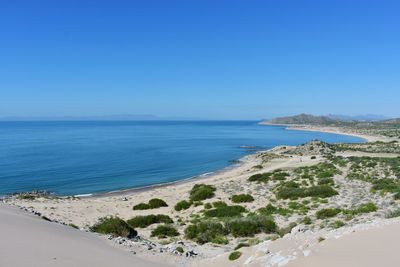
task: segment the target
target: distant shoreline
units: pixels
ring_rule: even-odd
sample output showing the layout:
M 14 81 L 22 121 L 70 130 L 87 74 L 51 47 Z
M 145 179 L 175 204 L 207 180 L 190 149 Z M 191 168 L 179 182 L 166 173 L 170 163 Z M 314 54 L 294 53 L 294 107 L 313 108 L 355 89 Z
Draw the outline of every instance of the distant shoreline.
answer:
M 281 146 L 285 146 L 285 144 L 281 144 L 270 149 L 264 150 L 259 150 L 248 154 L 236 160 L 239 161 L 230 165 L 226 167 L 210 173 L 205 173 L 191 177 L 169 182 L 161 183 L 145 186 L 105 192 L 88 194 L 85 198 L 100 198 L 110 196 L 122 196 L 130 193 L 151 191 L 155 189 L 179 185 L 197 181 L 206 181 L 222 174 L 240 167 L 247 162 L 252 160 L 251 158 L 255 156 L 257 153 L 261 153 L 271 151 Z M 307 131 L 314 132 L 329 133 L 341 135 L 350 136 L 361 138 L 366 142 L 371 142 L 382 139 L 379 137 L 345 132 L 330 130 L 322 128 L 304 128 L 308 126 L 303 125 L 303 127 L 299 125 L 297 126 L 278 124 L 264 124 L 267 126 L 287 126 L 285 130 L 296 131 Z

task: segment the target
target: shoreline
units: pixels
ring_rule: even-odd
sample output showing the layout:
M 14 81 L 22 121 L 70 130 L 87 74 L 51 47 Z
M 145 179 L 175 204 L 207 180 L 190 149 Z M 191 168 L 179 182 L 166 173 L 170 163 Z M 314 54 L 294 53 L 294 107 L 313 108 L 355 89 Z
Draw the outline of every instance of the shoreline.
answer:
M 164 182 L 150 185 L 120 189 L 104 192 L 100 192 L 81 194 L 60 196 L 56 194 L 53 195 L 60 198 L 77 197 L 84 199 L 93 199 L 107 197 L 128 195 L 134 193 L 145 192 L 161 188 L 177 186 L 192 182 L 201 181 L 206 181 L 213 178 L 240 167 L 250 161 L 252 157 L 256 156 L 259 153 L 264 153 L 272 151 L 277 148 L 283 146 L 288 146 L 285 144 L 280 144 L 269 149 L 253 151 L 246 155 L 238 159 L 235 159 L 236 162 L 215 171 L 204 173 L 190 177 L 168 182 Z M 271 124 L 260 124 L 261 126 L 265 125 L 278 126 L 286 126 L 285 130 L 292 131 L 306 131 L 313 132 L 330 133 L 340 135 L 351 136 L 361 138 L 366 142 L 384 141 L 384 138 L 377 136 L 354 133 L 341 131 L 342 129 L 338 128 L 332 129 L 332 127 L 317 127 L 306 125 Z M 0 196 L 0 197 L 1 198 L 7 197 L 7 195 Z
M 38 197 L 31 199 L 20 199 L 16 196 L 6 199 L 5 203 L 49 219 L 54 222 L 67 225 L 72 224 L 84 231 L 88 231 L 100 218 L 108 216 L 116 216 L 126 221 L 137 216 L 158 215 L 169 215 L 174 222 L 174 226 L 180 233 L 180 237 L 167 240 L 152 238 L 151 234 L 157 224 L 138 229 L 143 240 L 138 242 L 125 241 L 121 243 L 121 239 L 103 236 L 104 240 L 128 252 L 135 252 L 139 258 L 146 258 L 151 257 L 154 261 L 183 267 L 212 266 L 237 266 L 228 260 L 228 255 L 242 239 L 230 235 L 228 243 L 220 245 L 206 244 L 199 245 L 195 241 L 185 237 L 183 230 L 197 215 L 201 215 L 206 205 L 210 205 L 216 201 L 221 201 L 232 205 L 232 194 L 251 194 L 254 198 L 253 202 L 239 204 L 249 211 L 255 212 L 266 205 L 271 199 L 276 199 L 273 205 L 286 207 L 288 201 L 277 199 L 273 190 L 276 184 L 262 186 L 258 183 L 249 183 L 248 178 L 253 175 L 280 170 L 287 172 L 293 177 L 295 169 L 323 163 L 326 159 L 320 149 L 308 149 L 318 145 L 318 141 L 314 141 L 307 145 L 292 146 L 282 145 L 266 150 L 254 151 L 227 167 L 213 173 L 189 178 L 165 184 L 154 185 L 143 188 L 135 188 L 87 196 L 80 198 L 54 198 Z M 318 238 L 323 235 L 327 240 L 332 232 L 328 229 L 317 229 L 323 222 L 315 223 L 316 231 L 306 232 L 301 224 L 278 242 L 269 241 L 264 234 L 257 235 L 259 242 L 249 248 L 242 248 L 243 257 L 236 264 L 252 257 L 255 263 L 248 266 L 262 267 L 262 262 L 270 261 L 270 257 L 289 257 L 294 250 L 299 255 L 304 252 L 306 248 L 297 248 L 295 243 L 286 242 L 292 237 L 301 237 L 301 243 L 304 247 L 317 243 Z M 309 216 L 314 216 L 318 209 L 331 207 L 332 204 L 349 208 L 354 205 L 354 196 L 358 196 L 357 201 L 362 202 L 372 201 L 378 204 L 381 218 L 385 208 L 391 200 L 386 197 L 375 195 L 369 192 L 369 188 L 359 182 L 346 179 L 348 170 L 343 168 L 344 175 L 334 175 L 334 180 L 340 195 L 332 198 L 332 203 L 318 202 L 316 207 L 309 206 L 310 210 Z M 216 187 L 215 195 L 210 199 L 206 199 L 199 205 L 194 205 L 186 210 L 174 210 L 175 205 L 181 201 L 190 199 L 190 192 L 194 185 L 199 182 Z M 275 222 L 280 228 L 284 229 L 294 222 L 298 222 L 304 216 L 295 212 L 291 215 L 275 215 Z M 134 206 L 154 198 L 164 199 L 168 206 L 145 210 L 132 210 Z M 364 222 L 379 220 L 376 214 L 361 216 L 356 221 L 346 222 L 350 228 Z M 173 249 L 181 245 L 185 251 L 195 251 L 195 257 L 186 257 L 175 253 Z M 282 250 L 273 248 L 271 244 L 285 246 L 285 255 L 281 254 Z M 265 257 L 258 257 L 259 253 L 265 256 L 264 248 L 272 252 Z M 370 136 L 362 140 L 368 141 L 379 137 Z M 311 235 L 297 235 L 296 233 L 314 233 Z M 319 148 L 325 147 L 322 142 Z M 320 129 L 321 133 L 328 129 Z M 262 248 L 261 253 L 257 248 Z
M 232 170 L 241 166 L 251 159 L 251 157 L 256 155 L 258 153 L 263 153 L 272 151 L 277 148 L 283 146 L 288 146 L 284 144 L 281 144 L 265 150 L 260 150 L 254 151 L 236 160 L 237 162 L 229 165 L 221 169 L 215 171 L 202 174 L 174 181 L 133 188 L 129 188 L 120 190 L 115 190 L 106 192 L 87 194 L 87 196 L 82 196 L 85 198 L 98 198 L 110 196 L 121 196 L 132 193 L 143 192 L 149 191 L 154 189 L 167 187 L 172 186 L 176 186 L 187 183 L 195 181 L 205 181 L 219 175 Z M 305 131 L 326 133 L 330 133 L 340 135 L 350 136 L 362 138 L 366 142 L 373 142 L 378 140 L 382 140 L 383 138 L 377 136 L 352 133 L 344 132 L 339 129 L 333 130 L 329 130 L 322 127 L 306 128 L 307 127 L 314 127 L 312 126 L 307 126 L 303 125 L 303 127 L 299 125 L 295 126 L 286 125 L 280 124 L 269 124 L 267 125 L 282 126 L 286 126 L 285 130 L 294 131 Z

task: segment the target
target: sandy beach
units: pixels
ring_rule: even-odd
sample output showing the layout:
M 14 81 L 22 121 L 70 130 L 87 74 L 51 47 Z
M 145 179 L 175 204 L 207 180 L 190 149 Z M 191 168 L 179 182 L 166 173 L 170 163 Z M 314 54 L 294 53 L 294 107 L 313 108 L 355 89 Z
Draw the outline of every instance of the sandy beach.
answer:
M 180 200 L 189 198 L 189 192 L 196 183 L 204 183 L 212 185 L 217 189 L 213 199 L 229 203 L 231 195 L 235 193 L 248 193 L 254 196 L 254 202 L 241 204 L 248 210 L 256 210 L 264 206 L 274 196 L 272 187 L 261 187 L 257 184 L 247 182 L 248 177 L 255 174 L 269 172 L 280 169 L 290 171 L 300 167 L 315 165 L 324 161 L 324 157 L 317 153 L 301 148 L 303 152 L 297 153 L 298 147 L 280 146 L 267 151 L 263 151 L 243 157 L 237 166 L 208 176 L 191 180 L 187 180 L 176 183 L 137 190 L 129 190 L 96 196 L 80 198 L 39 198 L 27 201 L 15 198 L 7 199 L 7 203 L 31 211 L 37 212 L 53 221 L 76 225 L 82 230 L 87 230 L 103 216 L 117 216 L 126 220 L 138 215 L 161 214 L 167 214 L 176 221 L 190 221 L 192 217 L 202 212 L 203 206 L 195 206 L 185 211 L 177 211 L 173 208 Z M 335 253 L 341 253 L 339 249 L 345 245 L 338 245 L 332 240 L 359 230 L 361 225 L 367 225 L 364 229 L 379 228 L 386 223 L 382 219 L 385 211 L 380 211 L 374 215 L 365 215 L 336 232 L 325 229 L 312 230 L 298 226 L 283 238 L 275 241 L 259 239 L 257 245 L 241 249 L 243 255 L 236 263 L 226 259 L 239 239 L 234 239 L 227 245 L 198 244 L 181 236 L 170 240 L 165 245 L 163 240 L 156 241 L 150 237 L 150 233 L 154 226 L 138 229 L 140 236 L 144 239 L 140 242 L 121 242 L 115 239 L 99 238 L 110 247 L 110 252 L 115 250 L 110 246 L 116 246 L 121 250 L 117 253 L 125 254 L 127 261 L 140 259 L 128 255 L 134 252 L 139 256 L 160 263 L 176 266 L 266 266 L 281 266 L 291 262 L 292 266 L 318 266 L 318 262 L 326 257 L 334 257 Z M 388 206 L 392 199 L 386 196 L 380 197 L 369 192 L 369 188 L 358 181 L 348 181 L 342 176 L 335 176 L 335 181 L 340 187 L 340 195 L 331 199 L 340 206 L 350 206 L 357 202 L 374 201 L 381 207 Z M 162 198 L 169 206 L 154 210 L 132 210 L 133 206 L 139 203 L 146 202 L 153 198 Z M 301 216 L 295 215 L 289 218 L 277 216 L 275 221 L 279 225 L 287 225 L 300 220 Z M 375 153 L 351 151 L 352 152 L 337 152 L 341 156 L 368 156 L 377 157 Z M 180 255 L 173 250 L 178 246 L 182 246 L 187 251 L 195 251 L 197 257 L 187 257 Z M 382 140 L 381 137 L 352 134 L 371 141 Z M 350 235 L 342 241 L 352 247 L 352 242 L 359 242 L 357 236 L 356 241 Z M 317 130 L 343 134 L 338 129 L 307 129 L 302 130 Z M 388 228 L 399 231 L 398 221 Z M 177 229 L 182 233 L 184 229 L 184 224 L 177 224 Z M 397 153 L 378 155 L 396 158 Z M 85 236 L 88 234 L 77 230 L 67 229 Z M 318 238 L 323 235 L 326 241 L 319 243 Z M 58 225 L 45 222 L 57 229 L 61 229 Z M 310 255 L 314 255 L 304 259 L 298 255 Z M 322 207 L 329 207 L 329 203 L 321 203 Z M 368 238 L 369 234 L 363 234 L 361 238 Z M 161 254 L 157 251 L 169 251 Z M 207 203 L 212 201 L 203 201 Z

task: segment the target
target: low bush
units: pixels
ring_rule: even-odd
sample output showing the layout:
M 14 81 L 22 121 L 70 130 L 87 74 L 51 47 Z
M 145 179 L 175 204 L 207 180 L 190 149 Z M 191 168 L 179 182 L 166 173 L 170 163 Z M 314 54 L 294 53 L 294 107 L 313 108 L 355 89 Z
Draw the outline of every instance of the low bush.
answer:
M 133 207 L 133 210 L 144 210 L 151 209 L 150 205 L 146 203 L 140 203 L 136 205 Z
M 243 247 L 248 247 L 251 245 L 247 243 L 240 243 L 238 244 L 237 244 L 235 248 L 234 249 L 234 250 L 238 250 Z
M 214 197 L 215 194 L 214 193 L 216 189 L 213 186 L 204 184 L 195 184 L 191 190 L 190 193 L 190 200 L 195 201 L 199 201 L 207 199 Z
M 254 201 L 254 199 L 250 194 L 241 194 L 237 195 L 233 195 L 231 199 L 233 201 L 231 202 L 238 203 L 250 202 Z
M 272 180 L 278 181 L 282 181 L 286 179 L 289 175 L 287 172 L 282 172 L 284 171 L 276 170 L 278 171 L 274 171 L 272 175 Z
M 253 182 L 268 182 L 270 180 L 272 173 L 263 173 L 261 174 L 257 174 L 253 175 L 248 178 L 248 181 Z
M 178 248 L 177 246 L 175 250 L 182 254 L 183 252 L 184 254 L 184 249 L 180 246 L 178 246 Z
M 78 229 L 80 228 L 76 225 L 72 223 L 71 223 L 67 225 L 71 227 L 73 228 Z
M 389 192 L 395 193 L 400 192 L 400 184 L 399 180 L 387 178 L 383 178 L 385 179 L 379 179 L 374 181 L 373 183 L 372 190 L 378 191 Z
M 98 222 L 90 228 L 91 231 L 103 234 L 110 234 L 115 237 L 121 236 L 123 237 L 132 238 L 136 236 L 137 236 L 137 231 L 123 220 L 117 217 L 102 217 L 104 218 L 100 218 Z
M 335 216 L 341 212 L 341 210 L 337 208 L 328 208 L 326 209 L 322 209 L 318 211 L 317 210 L 316 217 L 319 219 L 323 219 L 330 218 Z
M 368 203 L 362 204 L 355 208 L 350 210 L 345 210 L 344 213 L 348 215 L 358 215 L 358 214 L 374 212 L 378 210 L 378 208 L 374 203 L 370 202 Z
M 212 204 L 210 203 L 205 203 L 204 206 L 205 209 L 211 209 L 212 208 Z
M 166 202 L 164 200 L 156 198 L 149 200 L 149 202 L 147 203 L 140 203 L 134 206 L 133 209 L 134 210 L 141 210 L 154 209 L 162 207 L 166 207 L 168 206 Z
M 185 200 L 183 200 L 179 202 L 175 205 L 174 209 L 177 211 L 185 210 L 189 208 L 190 208 L 191 204 L 191 203 Z
M 224 207 L 228 205 L 223 201 L 215 201 L 217 202 L 213 202 L 212 204 L 214 208 Z
M 228 233 L 225 228 L 221 223 L 212 221 L 203 221 L 195 224 L 189 225 L 185 230 L 185 234 L 186 238 L 193 240 L 198 243 L 202 244 L 210 242 L 212 243 L 223 244 L 227 243 L 225 236 Z
M 173 223 L 173 221 L 169 216 L 165 215 L 148 215 L 144 216 L 137 216 L 130 219 L 126 222 L 131 226 L 134 227 L 145 228 L 149 226 L 150 225 L 158 223 Z
M 166 202 L 164 200 L 157 198 L 156 198 L 149 200 L 149 203 L 148 203 L 152 209 L 163 207 L 167 207 L 168 206 Z
M 274 214 L 277 214 L 283 216 L 291 215 L 293 212 L 292 210 L 285 208 L 280 207 L 278 208 L 272 205 L 273 204 L 268 204 L 266 207 L 262 208 L 261 208 L 257 210 L 259 214 L 267 216 Z
M 230 252 L 229 259 L 231 261 L 232 261 L 236 260 L 241 257 L 242 253 L 239 251 L 235 251 L 231 253 Z
M 275 222 L 271 219 L 267 217 L 263 216 L 250 216 L 250 217 L 234 219 L 230 220 L 226 222 L 226 227 L 227 231 L 235 237 L 251 237 L 261 232 L 266 233 L 271 233 L 276 232 L 277 227 Z
M 338 194 L 338 192 L 330 186 L 326 185 L 321 185 L 317 186 L 314 186 L 302 188 L 296 188 L 284 186 L 279 189 L 276 194 L 278 198 L 283 199 L 292 199 L 308 197 L 318 197 L 325 198 L 333 196 Z
M 302 223 L 306 225 L 310 225 L 312 222 L 311 218 L 307 216 L 303 218 Z
M 332 223 L 332 227 L 335 229 L 337 229 L 344 226 L 345 224 L 345 223 L 339 220 L 336 221 Z
M 179 233 L 173 226 L 169 225 L 158 225 L 151 233 L 151 237 L 155 237 L 162 238 L 178 236 L 179 234 Z
M 244 212 L 247 210 L 242 206 L 238 205 L 234 205 L 232 206 L 223 206 L 205 211 L 204 214 L 207 217 L 216 217 L 220 218 L 225 217 L 232 217 L 239 216 Z
M 318 185 L 329 185 L 334 186 L 335 184 L 333 179 L 331 178 L 321 178 L 320 180 L 319 178 Z

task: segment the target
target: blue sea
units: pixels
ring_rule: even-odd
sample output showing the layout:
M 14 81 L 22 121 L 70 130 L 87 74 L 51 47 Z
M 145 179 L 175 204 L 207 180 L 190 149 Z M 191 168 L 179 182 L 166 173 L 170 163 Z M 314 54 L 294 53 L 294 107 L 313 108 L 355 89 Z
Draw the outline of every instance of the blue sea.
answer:
M 15 192 L 38 190 L 46 190 L 59 195 L 75 195 L 105 192 L 141 187 L 180 180 L 216 171 L 230 166 L 232 162 L 254 151 L 247 148 L 268 149 L 278 145 L 297 145 L 316 139 L 330 143 L 341 142 L 364 142 L 359 138 L 325 133 L 287 130 L 281 126 L 261 126 L 255 121 L 84 121 L 63 122 L 0 122 L 0 195 Z

